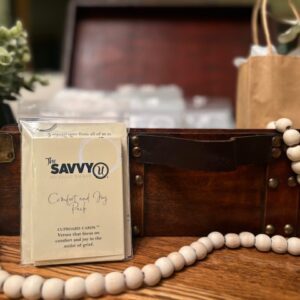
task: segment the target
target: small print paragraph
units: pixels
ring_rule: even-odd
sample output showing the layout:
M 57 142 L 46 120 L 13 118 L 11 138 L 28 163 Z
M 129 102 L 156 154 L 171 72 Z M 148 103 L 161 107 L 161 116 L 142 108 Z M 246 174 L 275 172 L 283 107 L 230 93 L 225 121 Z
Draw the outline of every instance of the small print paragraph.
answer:
M 102 238 L 100 232 L 100 225 L 90 225 L 92 226 L 62 227 L 57 227 L 57 239 L 55 240 L 55 244 L 59 245 L 63 248 L 88 248 L 93 247 L 95 242 L 100 241 Z

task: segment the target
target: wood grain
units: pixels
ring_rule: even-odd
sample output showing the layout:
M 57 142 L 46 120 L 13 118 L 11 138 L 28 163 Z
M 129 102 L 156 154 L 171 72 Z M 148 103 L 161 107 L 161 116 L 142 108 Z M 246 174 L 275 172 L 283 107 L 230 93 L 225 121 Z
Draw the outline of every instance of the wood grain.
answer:
M 140 228 L 141 235 L 148 236 L 181 236 L 205 234 L 216 229 L 222 233 L 231 232 L 250 231 L 256 233 L 264 232 L 266 224 L 272 224 L 275 228 L 275 234 L 285 234 L 283 229 L 286 224 L 291 224 L 294 229 L 293 235 L 300 235 L 300 227 L 297 219 L 299 215 L 299 197 L 300 185 L 292 188 L 286 184 L 287 180 L 291 175 L 290 163 L 285 154 L 279 159 L 274 159 L 270 164 L 275 171 L 267 173 L 267 165 L 251 164 L 239 167 L 233 172 L 217 172 L 195 171 L 182 168 L 178 169 L 160 165 L 145 164 L 143 170 L 144 183 L 141 187 L 134 184 L 134 177 L 139 173 L 138 169 L 141 164 L 138 159 L 131 155 L 130 160 L 132 215 L 132 223 Z M 176 129 L 131 129 L 130 136 L 139 136 L 139 134 L 148 134 L 154 136 L 174 137 L 184 139 L 211 141 L 218 140 L 225 140 L 239 136 L 270 134 L 270 131 L 262 130 L 198 130 Z M 267 183 L 270 177 L 278 177 L 281 183 L 279 188 L 268 194 L 269 189 Z M 139 207 L 143 207 L 143 224 L 140 217 Z M 131 154 L 135 145 L 130 142 L 130 150 Z M 168 151 L 169 156 L 175 154 Z M 272 200 L 267 199 L 272 194 Z M 267 207 L 266 202 L 270 203 Z M 256 148 L 255 152 L 259 152 Z
M 12 135 L 13 139 L 13 143 L 15 156 L 15 160 L 11 163 L 4 163 L 0 164 L 0 230 L 0 234 L 13 235 L 19 234 L 20 230 L 20 197 L 21 175 L 21 154 L 20 135 L 17 126 L 8 127 L 3 131 Z
M 162 282 L 159 286 L 152 288 L 143 288 L 136 291 L 127 292 L 119 296 L 112 297 L 108 296 L 104 299 L 204 299 L 299 299 L 300 291 L 300 258 L 287 255 L 279 255 L 272 253 L 260 253 L 253 249 L 228 250 L 224 249 L 212 254 L 204 261 L 175 274 L 169 279 Z M 135 254 L 133 259 L 126 262 L 117 263 L 87 264 L 44 268 L 35 268 L 31 266 L 19 266 L 20 245 L 19 237 L 12 237 L 0 236 L 0 256 L 1 266 L 9 272 L 22 275 L 37 274 L 47 277 L 57 277 L 65 279 L 71 276 L 81 276 L 85 277 L 90 273 L 96 271 L 104 274 L 111 271 L 122 270 L 131 265 L 141 267 L 145 264 L 154 262 L 158 257 L 163 256 L 193 241 L 195 237 L 161 237 L 136 239 L 134 247 Z M 0 295 L 0 299 L 6 299 L 4 295 Z
M 112 1 L 104 5 L 102 1 L 72 1 L 66 34 L 65 59 L 67 85 L 71 87 L 90 89 L 114 89 L 117 85 L 129 83 L 140 84 L 146 83 L 157 84 L 176 84 L 183 88 L 185 94 L 188 98 L 197 94 L 215 97 L 226 97 L 234 101 L 236 90 L 236 70 L 232 63 L 234 57 L 247 54 L 251 41 L 250 28 L 251 9 L 246 7 L 206 7 L 194 6 L 187 2 L 182 7 L 170 6 L 148 6 L 142 1 L 128 3 L 123 1 Z
M 292 175 L 289 162 L 285 154 L 280 159 L 274 160 L 267 171 L 267 166 L 251 165 L 239 167 L 235 172 L 206 172 L 172 168 L 156 165 L 144 165 L 131 155 L 130 160 L 130 179 L 132 224 L 140 236 L 195 236 L 217 230 L 224 233 L 229 232 L 251 231 L 255 233 L 263 232 L 267 223 L 275 226 L 275 234 L 284 234 L 284 224 L 291 224 L 294 229 L 293 235 L 300 236 L 300 186 L 290 187 L 286 184 L 287 178 Z M 20 227 L 20 135 L 16 126 L 10 126 L 0 131 L 13 135 L 16 158 L 12 163 L 0 164 L 0 235 L 18 235 Z M 265 130 L 221 130 L 177 129 L 131 129 L 129 138 L 141 134 L 147 134 L 197 140 L 223 140 L 239 136 L 268 134 L 272 132 Z M 268 193 L 267 179 L 271 177 L 278 177 L 281 183 L 279 188 Z M 141 175 L 144 179 L 144 185 L 135 184 L 135 175 Z M 130 153 L 134 145 L 130 142 Z

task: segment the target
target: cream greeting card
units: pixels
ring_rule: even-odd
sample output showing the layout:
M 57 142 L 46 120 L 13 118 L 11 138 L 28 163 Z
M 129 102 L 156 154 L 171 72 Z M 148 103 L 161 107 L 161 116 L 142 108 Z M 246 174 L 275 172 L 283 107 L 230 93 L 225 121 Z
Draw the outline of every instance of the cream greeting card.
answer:
M 124 259 L 131 254 L 130 226 L 128 188 L 128 172 L 126 128 L 120 124 L 50 124 L 45 123 L 23 122 L 22 161 L 22 262 L 39 265 L 78 262 L 116 260 Z

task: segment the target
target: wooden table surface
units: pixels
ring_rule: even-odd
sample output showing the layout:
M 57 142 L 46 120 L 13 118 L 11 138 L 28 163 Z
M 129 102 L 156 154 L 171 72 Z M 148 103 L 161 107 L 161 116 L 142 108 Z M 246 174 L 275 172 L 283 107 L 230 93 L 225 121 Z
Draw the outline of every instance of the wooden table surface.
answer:
M 159 286 L 151 288 L 143 288 L 136 291 L 130 291 L 118 296 L 108 296 L 104 299 L 234 299 L 300 299 L 300 258 L 287 255 L 279 255 L 272 253 L 260 253 L 253 249 L 244 249 L 234 250 L 222 249 L 211 254 L 207 259 L 177 273 L 170 278 L 161 282 Z M 152 263 L 159 257 L 164 256 L 184 245 L 191 243 L 196 238 L 190 237 L 149 237 L 136 240 L 134 246 L 135 254 L 133 259 L 126 262 L 116 263 L 86 264 L 69 266 L 36 268 L 31 266 L 20 266 L 20 244 L 19 237 L 9 237 L 1 236 L 0 241 L 0 260 L 2 268 L 12 273 L 24 275 L 37 274 L 47 277 L 57 277 L 65 279 L 71 276 L 86 276 L 90 273 L 96 271 L 104 274 L 111 271 L 122 270 L 131 265 L 141 267 L 145 264 Z M 0 299 L 7 299 L 1 293 Z

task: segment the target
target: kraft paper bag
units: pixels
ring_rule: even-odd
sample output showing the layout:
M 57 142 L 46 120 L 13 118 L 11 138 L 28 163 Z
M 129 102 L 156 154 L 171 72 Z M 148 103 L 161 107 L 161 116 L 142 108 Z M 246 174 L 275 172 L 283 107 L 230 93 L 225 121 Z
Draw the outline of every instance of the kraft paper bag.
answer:
M 250 56 L 244 64 L 240 65 L 238 72 L 237 95 L 237 101 L 236 122 L 237 128 L 265 128 L 268 123 L 282 117 L 286 117 L 292 119 L 295 127 L 300 128 L 300 57 L 279 55 L 272 52 L 272 44 L 267 23 L 266 8 L 267 4 L 267 0 L 257 1 L 253 19 L 256 24 L 257 9 L 261 9 L 262 13 L 262 21 L 269 51 L 267 56 Z M 258 44 L 257 31 L 257 24 L 253 26 L 254 38 L 254 44 Z

